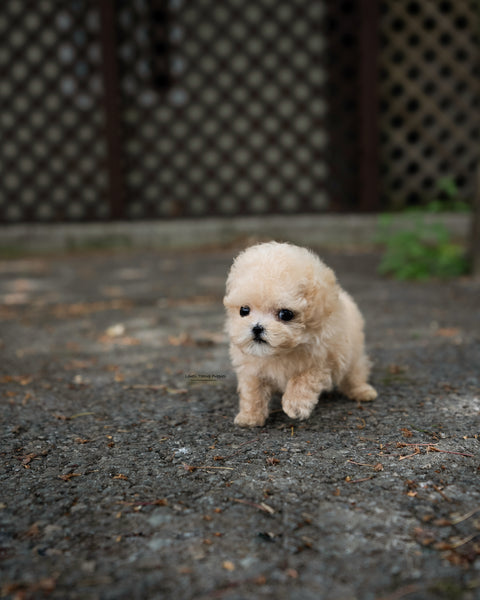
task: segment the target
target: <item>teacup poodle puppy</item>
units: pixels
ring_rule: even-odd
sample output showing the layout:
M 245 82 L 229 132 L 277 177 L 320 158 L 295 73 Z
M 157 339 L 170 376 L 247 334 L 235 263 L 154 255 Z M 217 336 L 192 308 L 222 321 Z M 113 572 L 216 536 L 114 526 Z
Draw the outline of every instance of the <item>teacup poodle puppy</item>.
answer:
M 372 401 L 377 395 L 375 389 L 367 383 L 370 365 L 364 349 L 363 319 L 354 301 L 339 285 L 333 272 L 312 252 L 304 248 L 285 243 L 269 242 L 254 245 L 239 254 L 232 265 L 227 281 L 224 302 L 227 313 L 226 329 L 230 340 L 230 355 L 238 380 L 239 410 L 234 423 L 240 426 L 263 426 L 269 414 L 269 402 L 273 391 L 282 392 L 282 408 L 289 417 L 297 419 L 308 419 L 322 392 L 336 387 L 347 396 L 358 401 Z

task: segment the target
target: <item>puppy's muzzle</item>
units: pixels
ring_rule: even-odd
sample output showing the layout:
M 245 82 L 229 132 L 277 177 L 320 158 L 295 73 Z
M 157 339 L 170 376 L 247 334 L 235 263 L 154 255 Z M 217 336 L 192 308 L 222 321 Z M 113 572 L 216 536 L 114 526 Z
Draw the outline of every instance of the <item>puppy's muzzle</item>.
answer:
M 253 340 L 256 342 L 261 343 L 267 343 L 263 336 L 264 330 L 265 332 L 264 327 L 258 323 L 252 327 Z

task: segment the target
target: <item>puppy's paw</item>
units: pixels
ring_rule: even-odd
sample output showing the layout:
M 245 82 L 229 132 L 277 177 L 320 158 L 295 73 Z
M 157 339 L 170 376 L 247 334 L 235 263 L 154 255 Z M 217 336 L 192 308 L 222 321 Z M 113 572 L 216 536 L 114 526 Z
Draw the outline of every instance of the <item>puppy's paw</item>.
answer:
M 264 425 L 266 420 L 266 417 L 260 414 L 253 413 L 249 412 L 239 412 L 235 418 L 234 424 L 241 427 L 260 427 Z
M 282 398 L 282 406 L 283 410 L 290 418 L 294 419 L 305 420 L 309 418 L 313 410 L 315 403 L 303 400 L 291 400 L 287 398 Z
M 350 397 L 355 400 L 362 402 L 366 402 L 375 400 L 378 395 L 375 389 L 370 385 L 365 383 L 355 388 L 351 391 Z

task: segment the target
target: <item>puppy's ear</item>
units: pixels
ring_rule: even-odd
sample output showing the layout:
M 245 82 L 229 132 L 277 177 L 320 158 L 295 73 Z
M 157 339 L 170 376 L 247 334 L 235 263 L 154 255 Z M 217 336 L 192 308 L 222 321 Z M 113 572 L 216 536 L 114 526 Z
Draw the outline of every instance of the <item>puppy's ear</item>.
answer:
M 339 289 L 334 272 L 329 268 L 323 265 L 319 273 L 317 273 L 315 279 L 307 284 L 304 289 L 304 296 L 307 302 L 306 316 L 313 326 L 317 325 L 321 327 L 321 323 L 333 313 L 338 305 L 339 299 Z
M 229 295 L 225 295 L 223 299 L 223 304 L 225 308 L 227 308 L 231 307 L 232 303 L 231 300 L 231 296 Z
M 227 277 L 225 295 L 223 299 L 223 303 L 226 308 L 227 308 L 232 305 L 232 301 L 233 289 L 232 291 L 233 285 L 232 281 L 233 279 L 233 265 Z

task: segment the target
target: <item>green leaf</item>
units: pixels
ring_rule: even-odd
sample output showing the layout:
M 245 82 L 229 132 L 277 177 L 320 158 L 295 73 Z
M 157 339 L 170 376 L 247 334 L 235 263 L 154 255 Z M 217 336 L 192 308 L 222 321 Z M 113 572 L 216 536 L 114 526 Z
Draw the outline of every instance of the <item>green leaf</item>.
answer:
M 457 185 L 455 181 L 452 177 L 443 177 L 438 180 L 437 185 L 439 191 L 444 192 L 450 201 L 457 198 L 459 194 L 459 190 Z

